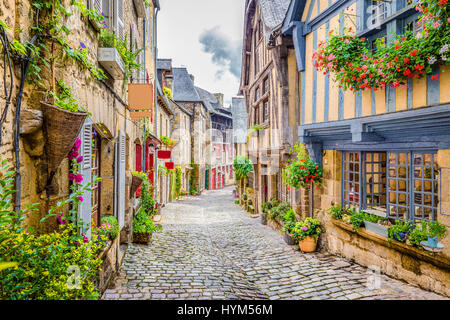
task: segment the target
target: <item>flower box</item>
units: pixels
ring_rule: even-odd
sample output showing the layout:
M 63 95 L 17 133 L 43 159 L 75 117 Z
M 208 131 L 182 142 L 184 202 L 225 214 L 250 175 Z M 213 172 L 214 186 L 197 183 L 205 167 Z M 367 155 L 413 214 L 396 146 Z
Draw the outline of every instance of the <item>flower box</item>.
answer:
M 172 162 L 165 162 L 165 167 L 169 170 L 173 170 L 174 168 L 174 163 Z
M 98 50 L 98 61 L 101 66 L 106 69 L 109 74 L 116 80 L 123 79 L 125 70 L 124 64 L 116 48 L 112 47 L 99 47 Z
M 388 228 L 390 227 L 385 226 L 375 223 L 364 220 L 364 226 L 368 232 L 369 231 L 375 233 L 379 235 L 387 238 L 388 236 Z
M 171 157 L 171 151 L 169 150 L 159 150 L 157 154 L 158 159 L 170 159 Z

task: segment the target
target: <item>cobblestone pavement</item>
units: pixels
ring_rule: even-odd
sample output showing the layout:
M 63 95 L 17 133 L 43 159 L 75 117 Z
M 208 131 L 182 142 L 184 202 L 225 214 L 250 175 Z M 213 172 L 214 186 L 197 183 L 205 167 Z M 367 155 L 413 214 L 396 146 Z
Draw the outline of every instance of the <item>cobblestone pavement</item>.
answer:
M 113 285 L 103 294 L 103 299 L 346 299 L 443 299 L 443 297 L 397 280 L 382 275 L 374 277 L 372 272 L 364 267 L 335 256 L 322 253 L 302 254 L 296 246 L 290 246 L 285 243 L 279 233 L 261 224 L 260 219 L 253 219 L 232 201 L 232 187 L 216 191 L 205 191 L 201 197 L 190 197 L 168 204 L 162 211 L 162 231 L 153 234 L 152 242 L 148 245 L 130 245 L 124 258 L 120 274 Z

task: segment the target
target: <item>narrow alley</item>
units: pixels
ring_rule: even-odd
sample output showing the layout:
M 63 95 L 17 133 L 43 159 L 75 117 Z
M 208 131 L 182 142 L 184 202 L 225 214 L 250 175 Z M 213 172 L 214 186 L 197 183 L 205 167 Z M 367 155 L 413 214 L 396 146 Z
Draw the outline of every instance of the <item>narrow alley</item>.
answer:
M 290 246 L 285 243 L 279 233 L 261 224 L 260 219 L 253 219 L 232 201 L 232 187 L 215 191 L 206 191 L 201 197 L 190 197 L 169 204 L 163 209 L 161 223 L 163 230 L 153 234 L 153 239 L 149 245 L 130 244 L 126 253 L 118 279 L 103 295 L 103 299 L 263 299 L 446 299 L 438 295 L 383 275 L 375 281 L 371 270 L 338 257 L 321 253 L 303 254 L 299 252 L 298 246 Z M 371 289 L 371 278 L 375 288 L 378 283 L 379 289 Z

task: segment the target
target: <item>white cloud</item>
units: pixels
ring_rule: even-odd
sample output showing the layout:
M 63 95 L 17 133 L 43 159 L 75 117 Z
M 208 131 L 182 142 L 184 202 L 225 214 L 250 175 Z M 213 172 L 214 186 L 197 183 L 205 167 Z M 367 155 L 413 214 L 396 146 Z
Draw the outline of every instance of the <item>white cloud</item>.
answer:
M 237 94 L 239 87 L 239 79 L 230 72 L 231 70 L 235 75 L 240 68 L 240 61 L 237 57 L 236 46 L 242 46 L 244 9 L 245 0 L 160 0 L 161 10 L 158 16 L 158 58 L 172 58 L 174 67 L 183 66 L 187 67 L 189 72 L 195 76 L 195 84 L 211 92 L 221 92 L 225 94 L 225 104 L 231 103 L 231 97 Z M 205 31 L 218 30 L 218 34 L 222 40 L 226 39 L 230 45 L 225 51 L 230 53 L 232 58 L 217 64 L 217 56 L 212 52 L 208 53 L 203 50 L 204 46 L 200 41 L 200 37 Z M 236 65 L 238 60 L 239 66 Z

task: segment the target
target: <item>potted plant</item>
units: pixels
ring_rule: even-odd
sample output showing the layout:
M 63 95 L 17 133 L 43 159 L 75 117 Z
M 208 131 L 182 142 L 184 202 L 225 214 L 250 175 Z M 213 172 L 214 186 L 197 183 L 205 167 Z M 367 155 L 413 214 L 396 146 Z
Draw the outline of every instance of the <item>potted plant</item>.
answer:
M 132 180 L 130 190 L 130 196 L 132 196 L 136 193 L 137 189 L 141 186 L 142 183 L 145 178 L 146 174 L 143 172 L 133 171 L 132 174 Z
M 422 241 L 421 244 L 424 249 L 428 251 L 435 252 L 439 252 L 443 250 L 444 246 L 444 245 L 438 242 L 438 239 L 443 238 L 447 233 L 447 226 L 443 225 L 436 221 L 431 221 L 427 223 L 427 241 Z
M 303 188 L 307 189 L 313 184 L 315 184 L 317 188 L 320 188 L 323 180 L 323 168 L 320 167 L 318 163 L 312 161 L 310 158 L 305 146 L 302 144 L 296 144 L 291 152 L 295 152 L 297 154 L 297 158 L 293 160 L 284 168 L 282 172 L 283 182 L 287 185 L 293 187 L 297 189 Z
M 175 141 L 172 139 L 166 136 L 162 136 L 160 140 L 161 140 L 161 141 L 166 147 L 171 148 L 175 146 Z
M 390 226 L 388 229 L 388 238 L 390 242 L 393 239 L 400 242 L 405 242 L 407 239 L 407 237 L 411 230 L 411 223 L 408 221 L 404 221 L 396 220 L 394 225 Z
M 293 209 L 289 209 L 283 217 L 283 227 L 282 225 L 283 240 L 289 245 L 295 245 L 296 241 L 293 236 L 292 232 L 295 227 L 297 220 L 295 213 Z
M 46 135 L 46 152 L 48 156 L 48 170 L 50 174 L 50 181 L 56 172 L 63 159 L 65 159 L 72 148 L 88 114 L 82 107 L 78 105 L 75 98 L 73 98 L 71 90 L 61 79 L 58 83 L 59 94 L 52 91 L 50 92 L 54 99 L 54 104 L 41 101 L 41 107 L 44 118 L 44 131 Z
M 359 227 L 363 226 L 364 224 L 364 218 L 365 214 L 363 212 L 359 212 L 355 210 L 353 210 L 349 222 L 352 224 L 354 232 L 358 231 Z
M 366 230 L 370 231 L 379 235 L 387 238 L 388 234 L 389 222 L 387 218 L 379 216 L 374 214 L 364 213 L 363 216 L 364 228 L 365 226 Z
M 294 238 L 299 242 L 299 246 L 301 251 L 306 253 L 310 252 L 314 252 L 316 250 L 317 242 L 319 236 L 322 231 L 320 225 L 320 221 L 309 217 L 296 223 L 292 233 Z
M 152 234 L 154 231 L 161 230 L 161 226 L 155 226 L 151 217 L 148 213 L 147 214 L 141 206 L 138 212 L 135 217 L 133 221 L 133 243 L 142 243 L 144 244 L 149 243 L 152 237 Z

